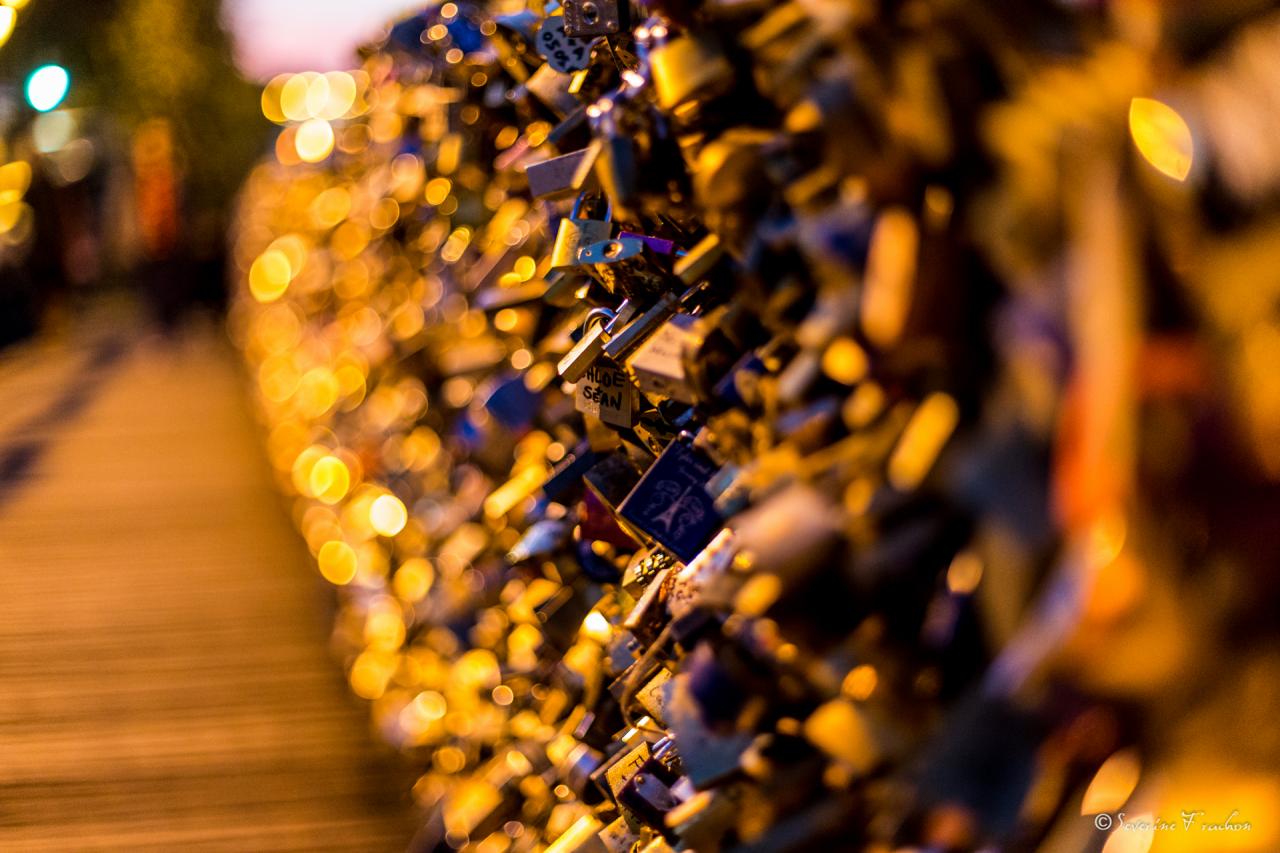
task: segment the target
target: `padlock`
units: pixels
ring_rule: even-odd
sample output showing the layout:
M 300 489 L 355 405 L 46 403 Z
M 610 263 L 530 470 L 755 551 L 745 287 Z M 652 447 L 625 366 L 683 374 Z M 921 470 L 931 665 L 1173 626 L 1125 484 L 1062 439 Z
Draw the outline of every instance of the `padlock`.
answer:
M 585 246 L 579 253 L 579 263 L 585 268 L 612 293 L 640 301 L 648 301 L 670 289 L 673 279 L 668 267 L 670 259 L 652 250 L 645 240 L 633 237 L 620 237 Z
M 723 683 L 717 671 L 709 678 L 706 671 L 715 669 L 706 661 L 715 662 L 705 643 L 685 662 L 681 673 L 672 678 L 667 708 L 668 722 L 688 776 L 696 787 L 704 789 L 740 770 L 741 756 L 754 738 L 750 731 L 736 731 L 717 726 L 713 728 L 705 708 L 700 707 L 695 691 L 695 681 Z M 724 692 L 729 698 L 735 694 L 734 685 L 726 684 Z
M 765 146 L 774 135 L 760 128 L 731 128 L 702 147 L 698 154 L 692 177 L 693 190 L 704 211 L 705 222 L 710 229 L 740 253 L 754 235 L 754 230 L 767 213 L 770 205 L 770 194 L 760 192 L 760 188 L 771 183 Z
M 564 504 L 576 499 L 576 494 L 581 491 L 585 473 L 599 461 L 585 440 L 577 444 L 556 466 L 551 475 L 542 485 L 541 490 L 546 500 Z
M 590 469 L 583 476 L 585 485 L 608 511 L 616 514 L 617 509 L 641 478 L 642 474 L 642 467 L 624 451 L 615 451 L 604 456 Z
M 605 542 L 623 550 L 631 550 L 637 547 L 636 541 L 619 525 L 612 508 L 605 506 L 595 490 L 584 489 L 582 498 L 578 505 L 577 519 L 578 525 L 576 533 L 584 540 L 590 540 L 593 545 L 597 542 Z
M 625 299 L 616 313 L 605 309 L 596 309 L 589 313 L 583 327 L 582 337 L 560 361 L 557 366 L 557 372 L 567 382 L 577 382 L 600 356 L 613 329 L 629 322 L 635 315 L 637 309 Z
M 660 667 L 655 674 L 646 681 L 635 694 L 635 701 L 643 708 L 644 712 L 660 723 L 666 719 L 663 710 L 666 702 L 665 689 L 671 677 L 671 672 L 664 667 Z
M 679 300 L 669 293 L 665 293 L 643 314 L 631 322 L 626 327 L 611 332 L 610 340 L 604 345 L 603 351 L 607 356 L 615 361 L 623 360 L 629 352 L 660 327 L 663 322 L 678 308 Z
M 575 407 L 582 412 L 598 418 L 608 424 L 625 428 L 631 427 L 635 421 L 634 388 L 626 373 L 608 359 L 597 358 L 578 382 L 575 392 Z
M 640 841 L 640 835 L 624 817 L 618 817 L 604 828 L 599 834 L 598 838 L 609 853 L 629 853 Z
M 533 560 L 544 560 L 549 559 L 570 541 L 571 527 L 565 520 L 545 519 L 531 526 L 517 544 L 508 552 L 506 559 L 513 565 Z
M 615 798 L 622 789 L 641 769 L 651 756 L 650 744 L 639 737 L 634 737 L 631 748 L 616 755 L 603 769 L 603 782 Z
M 723 50 L 709 35 L 700 33 L 674 36 L 652 47 L 648 53 L 648 64 L 659 106 L 670 111 L 695 100 L 706 101 L 729 90 L 734 83 L 734 70 Z
M 616 315 L 608 309 L 598 308 L 589 313 L 583 324 L 581 337 L 573 347 L 560 361 L 557 366 L 557 373 L 567 382 L 577 382 L 591 365 L 602 353 L 605 340 L 607 336 L 606 326 Z
M 595 169 L 601 186 L 614 206 L 625 212 L 638 190 L 639 172 L 634 134 L 629 127 L 623 128 L 630 99 L 636 91 L 625 85 L 619 91 L 598 100 L 588 108 L 587 113 L 600 154 L 595 163 Z
M 715 472 L 715 465 L 702 453 L 683 441 L 675 439 L 650 467 L 619 508 L 619 514 L 633 527 L 643 532 L 686 562 L 693 560 L 719 527 L 722 521 L 711 497 L 705 490 L 705 484 Z
M 670 318 L 631 353 L 626 360 L 626 365 L 640 390 L 646 393 L 675 399 L 687 403 L 696 403 L 699 399 L 690 386 L 685 371 L 684 349 L 689 338 L 697 336 L 697 318 L 683 313 Z
M 760 342 L 761 332 L 754 316 L 739 303 L 730 303 L 698 317 L 682 312 L 670 318 L 627 357 L 626 366 L 641 391 L 691 404 L 707 404 L 717 397 L 717 386 L 734 365 L 738 355 Z
M 527 385 L 522 376 L 516 375 L 502 381 L 494 388 L 485 401 L 485 408 L 493 416 L 510 429 L 521 431 L 526 428 L 537 409 L 538 397 Z
M 617 794 L 619 804 L 638 816 L 650 826 L 661 826 L 667 813 L 676 806 L 679 802 L 668 786 L 650 768 L 656 764 L 652 758 L 621 787 Z
M 675 263 L 672 273 L 687 286 L 692 287 L 706 278 L 725 255 L 723 244 L 717 235 L 713 233 L 704 238 Z
M 588 812 L 582 816 L 558 836 L 554 840 L 547 849 L 547 853 L 611 853 L 599 836 L 606 826 L 593 814 Z
M 629 0 L 562 0 L 565 34 L 575 38 L 588 38 L 614 35 L 629 27 Z
M 541 161 L 528 164 L 525 169 L 531 195 L 536 198 L 552 199 L 563 198 L 594 190 L 596 185 L 594 165 L 599 152 L 599 142 L 594 142 L 585 148 Z
M 595 219 L 579 216 L 588 197 L 586 193 L 582 193 L 576 199 L 569 216 L 560 220 L 550 259 L 550 269 L 555 270 L 566 269 L 577 265 L 579 252 L 585 247 L 608 239 L 612 229 L 612 209 L 607 207 L 603 219 Z

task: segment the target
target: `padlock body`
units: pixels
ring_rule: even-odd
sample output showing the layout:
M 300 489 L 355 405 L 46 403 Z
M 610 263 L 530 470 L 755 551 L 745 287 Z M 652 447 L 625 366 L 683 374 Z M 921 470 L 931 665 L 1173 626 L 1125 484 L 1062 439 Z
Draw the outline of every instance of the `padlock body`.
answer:
M 609 221 L 567 217 L 560 220 L 551 256 L 551 268 L 555 270 L 568 268 L 578 264 L 578 254 L 585 247 L 609 239 L 612 227 Z
M 562 5 L 564 16 L 564 30 L 567 35 L 574 38 L 587 38 L 612 35 L 621 31 L 627 23 L 626 19 L 628 8 L 625 0 L 563 0 Z
M 683 35 L 655 48 L 649 58 L 653 82 L 660 107 L 670 110 L 697 97 L 708 97 L 721 92 L 732 84 L 733 69 L 718 46 L 706 40 Z

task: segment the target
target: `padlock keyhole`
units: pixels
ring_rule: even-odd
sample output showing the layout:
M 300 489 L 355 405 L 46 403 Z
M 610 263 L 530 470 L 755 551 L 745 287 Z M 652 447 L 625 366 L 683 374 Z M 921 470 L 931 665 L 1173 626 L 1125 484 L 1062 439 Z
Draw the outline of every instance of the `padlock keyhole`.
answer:
M 595 25 L 599 20 L 600 16 L 599 11 L 595 3 L 591 2 L 582 3 L 581 12 L 583 20 L 587 25 Z

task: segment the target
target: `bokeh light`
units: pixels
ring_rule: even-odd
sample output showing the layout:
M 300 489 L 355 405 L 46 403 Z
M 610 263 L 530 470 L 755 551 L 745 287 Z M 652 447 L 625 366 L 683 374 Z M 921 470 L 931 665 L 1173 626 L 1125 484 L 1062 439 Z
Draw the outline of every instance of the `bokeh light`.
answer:
M 315 118 L 306 121 L 297 128 L 297 134 L 295 140 L 295 148 L 300 159 L 307 163 L 318 163 L 327 158 L 333 150 L 335 139 L 333 129 L 329 122 L 323 119 Z
M 25 91 L 27 101 L 32 108 L 40 112 L 46 112 L 55 108 L 65 99 L 70 86 L 70 75 L 66 69 L 58 65 L 50 64 L 41 67 L 32 72 L 27 81 Z
M 1190 173 L 1193 161 L 1194 145 L 1191 131 L 1185 120 L 1172 107 L 1155 99 L 1138 97 L 1131 101 L 1129 113 L 1129 128 L 1134 144 L 1148 163 L 1161 173 L 1178 181 L 1184 181 Z
M 310 490 L 318 499 L 327 504 L 336 504 L 348 493 L 351 481 L 350 472 L 345 463 L 335 456 L 330 455 L 319 458 L 311 468 L 309 479 Z
M 293 275 L 288 257 L 280 249 L 270 249 L 254 260 L 249 273 L 249 287 L 254 298 L 263 303 L 275 301 L 283 295 L 291 282 Z
M 4 45 L 12 35 L 17 22 L 17 14 L 14 8 L 10 6 L 0 6 L 0 46 Z
M 328 581 L 337 585 L 344 585 L 350 583 L 356 576 L 358 564 L 357 556 L 354 550 L 345 542 L 335 540 L 324 543 L 317 554 L 318 565 L 322 575 Z
M 384 536 L 394 536 L 403 530 L 407 522 L 407 512 L 403 502 L 393 495 L 388 494 L 377 497 L 370 506 L 370 524 L 376 532 Z

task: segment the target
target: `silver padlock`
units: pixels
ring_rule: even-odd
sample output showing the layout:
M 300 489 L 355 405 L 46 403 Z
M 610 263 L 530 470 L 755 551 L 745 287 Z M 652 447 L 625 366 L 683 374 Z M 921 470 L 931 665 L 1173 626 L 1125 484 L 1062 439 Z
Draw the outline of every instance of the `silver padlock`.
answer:
M 531 194 L 536 198 L 556 199 L 568 197 L 596 189 L 594 164 L 599 153 L 601 143 L 595 141 L 585 148 L 538 162 L 530 163 L 524 168 Z
M 618 326 L 629 322 L 637 312 L 636 308 L 625 299 L 619 306 L 616 313 L 604 308 L 595 309 L 588 314 L 583 326 L 583 333 L 581 338 L 559 362 L 557 368 L 559 374 L 566 382 L 578 382 L 602 354 L 604 346 L 613 330 Z
M 677 314 L 670 318 L 636 347 L 626 360 L 626 364 L 640 389 L 646 393 L 674 399 L 687 403 L 697 403 L 697 398 L 690 387 L 685 366 L 685 350 L 689 341 L 698 337 L 695 329 L 698 319 L 688 314 Z
M 612 207 L 607 205 L 604 220 L 579 217 L 587 196 L 585 192 L 577 197 L 569 216 L 561 219 L 551 254 L 551 270 L 567 269 L 579 264 L 579 254 L 584 248 L 609 239 L 612 229 Z
M 620 361 L 646 338 L 660 327 L 678 308 L 679 300 L 671 294 L 665 294 L 645 312 L 624 328 L 612 329 L 610 339 L 603 349 L 604 353 L 616 361 Z
M 626 0 L 563 0 L 564 28 L 567 35 L 578 38 L 585 38 L 614 35 L 626 29 L 629 4 Z

